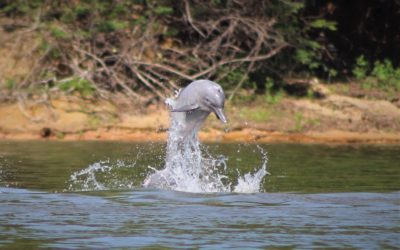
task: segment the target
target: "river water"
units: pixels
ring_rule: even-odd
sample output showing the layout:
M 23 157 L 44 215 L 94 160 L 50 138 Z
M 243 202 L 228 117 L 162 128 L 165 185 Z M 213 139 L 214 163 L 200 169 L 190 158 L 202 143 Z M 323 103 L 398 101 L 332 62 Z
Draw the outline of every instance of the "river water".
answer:
M 144 188 L 143 183 L 147 176 L 165 165 L 165 144 L 155 143 L 87 142 L 0 141 L 0 248 L 11 249 L 53 248 L 84 248 L 94 249 L 125 248 L 201 248 L 210 249 L 233 248 L 241 249 L 248 248 L 270 249 L 283 248 L 320 248 L 397 249 L 400 245 L 400 145 L 333 145 L 273 144 L 256 145 L 252 144 L 209 144 L 202 148 L 205 153 L 224 163 L 218 168 L 219 176 L 227 176 L 222 181 L 226 187 L 236 187 L 246 173 L 255 174 L 265 163 L 268 174 L 258 183 L 259 187 L 250 193 L 230 192 L 191 192 Z

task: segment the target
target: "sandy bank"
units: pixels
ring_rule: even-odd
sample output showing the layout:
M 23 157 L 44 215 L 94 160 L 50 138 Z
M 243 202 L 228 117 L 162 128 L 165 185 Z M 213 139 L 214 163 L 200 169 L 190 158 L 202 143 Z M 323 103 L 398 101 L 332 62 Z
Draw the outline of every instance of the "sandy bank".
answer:
M 379 144 L 400 144 L 400 134 L 396 133 L 365 133 L 337 131 L 298 133 L 290 133 L 272 132 L 248 129 L 238 131 L 224 132 L 216 130 L 207 131 L 207 132 L 202 131 L 199 135 L 202 142 L 221 142 L 225 143 L 234 142 L 259 143 L 275 143 L 279 142 L 292 143 L 348 143 Z M 145 142 L 149 141 L 158 142 L 165 142 L 167 138 L 167 131 L 158 132 L 154 131 L 139 130 L 135 131 L 122 129 L 100 129 L 89 131 L 78 133 L 65 134 L 63 138 L 59 138 L 55 134 L 45 138 L 41 135 L 27 132 L 21 133 L 0 133 L 0 139 L 17 140 L 49 140 L 76 141 L 80 140 L 117 141 L 122 141 Z
M 213 142 L 266 142 L 327 143 L 392 143 L 400 144 L 400 110 L 398 105 L 385 100 L 377 100 L 363 99 L 339 95 L 331 95 L 321 100 L 286 98 L 278 103 L 269 104 L 262 100 L 258 101 L 227 105 L 226 112 L 230 123 L 225 127 L 211 114 L 199 135 L 202 141 Z M 44 103 L 29 101 L 22 103 L 0 103 L 0 139 L 19 140 L 109 140 L 132 141 L 166 141 L 169 124 L 169 111 L 162 105 L 148 106 L 143 110 L 125 103 L 118 103 L 101 100 L 86 100 L 73 96 L 66 96 Z

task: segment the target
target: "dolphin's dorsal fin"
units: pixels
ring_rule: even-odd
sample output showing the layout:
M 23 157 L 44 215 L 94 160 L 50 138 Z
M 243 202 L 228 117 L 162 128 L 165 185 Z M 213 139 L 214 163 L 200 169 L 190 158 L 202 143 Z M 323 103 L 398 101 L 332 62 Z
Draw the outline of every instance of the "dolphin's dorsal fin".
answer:
M 195 110 L 199 108 L 199 105 L 194 103 L 195 104 L 187 104 L 180 107 L 174 108 L 170 111 L 173 112 L 187 112 Z

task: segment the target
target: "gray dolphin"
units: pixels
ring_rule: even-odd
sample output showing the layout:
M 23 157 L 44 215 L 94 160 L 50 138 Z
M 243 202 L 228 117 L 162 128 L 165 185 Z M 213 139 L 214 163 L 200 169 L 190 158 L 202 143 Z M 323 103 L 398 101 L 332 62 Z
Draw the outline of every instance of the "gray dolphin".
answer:
M 178 113 L 174 118 L 181 121 L 181 126 L 178 126 L 178 131 L 182 137 L 186 137 L 191 133 L 196 134 L 207 117 L 212 111 L 222 123 L 227 123 L 226 117 L 224 114 L 224 108 L 225 96 L 222 87 L 218 84 L 209 80 L 198 80 L 191 83 L 180 92 L 175 100 L 170 104 L 172 107 L 171 112 Z
M 190 174 L 191 167 L 184 164 L 196 165 L 201 163 L 201 156 L 197 138 L 197 133 L 202 124 L 211 112 L 215 113 L 218 119 L 227 124 L 227 120 L 224 114 L 224 105 L 225 97 L 221 86 L 214 82 L 207 80 L 199 80 L 191 83 L 180 92 L 175 99 L 167 99 L 166 103 L 171 107 L 172 117 L 167 147 L 166 165 L 165 169 L 156 172 L 146 178 L 143 185 L 149 187 L 166 188 L 177 187 L 180 182 L 180 176 L 177 177 L 174 171 L 182 171 L 186 174 Z

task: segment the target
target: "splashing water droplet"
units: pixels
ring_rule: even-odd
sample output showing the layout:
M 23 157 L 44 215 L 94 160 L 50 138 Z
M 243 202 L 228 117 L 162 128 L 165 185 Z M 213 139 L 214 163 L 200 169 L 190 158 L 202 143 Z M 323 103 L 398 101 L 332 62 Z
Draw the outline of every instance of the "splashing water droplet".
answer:
M 267 173 L 266 167 L 267 163 L 267 158 L 266 154 L 262 148 L 258 146 L 262 154 L 262 165 L 254 174 L 248 173 L 242 176 L 239 176 L 237 184 L 233 185 L 225 174 L 227 171 L 227 157 L 221 156 L 218 158 L 208 155 L 204 156 L 202 153 L 202 148 L 197 137 L 197 130 L 193 131 L 188 137 L 182 138 L 180 134 L 181 128 L 185 126 L 185 121 L 180 113 L 174 113 L 172 118 L 167 145 L 167 152 L 165 168 L 161 170 L 152 169 L 154 172 L 145 179 L 143 186 L 148 187 L 172 190 L 188 192 L 231 192 L 250 193 L 259 192 L 261 183 L 264 177 Z
M 138 185 L 134 181 L 134 176 L 127 175 L 124 170 L 128 170 L 136 166 L 136 160 L 132 163 L 120 160 L 114 161 L 109 160 L 105 160 L 94 163 L 90 165 L 86 168 L 79 171 L 74 172 L 70 177 L 68 184 L 68 188 L 63 191 L 88 191 L 101 190 L 124 189 L 131 189 Z M 129 172 L 134 173 L 134 170 Z
M 223 155 L 217 156 L 212 156 L 205 147 L 201 145 L 197 137 L 197 133 L 200 127 L 195 127 L 191 134 L 183 136 L 181 132 L 186 128 L 184 113 L 177 112 L 172 114 L 171 125 L 167 145 L 167 151 L 164 168 L 160 170 L 151 166 L 145 165 L 151 173 L 141 172 L 137 174 L 137 168 L 133 169 L 137 165 L 137 161 L 141 155 L 141 149 L 138 147 L 139 152 L 133 162 L 120 160 L 114 161 L 107 160 L 94 163 L 82 170 L 73 173 L 68 182 L 68 188 L 64 191 L 85 191 L 119 189 L 131 189 L 140 186 L 161 189 L 200 193 L 207 192 L 224 192 L 253 193 L 261 191 L 262 182 L 267 173 L 267 154 L 259 145 L 257 150 L 253 150 L 254 153 L 261 153 L 261 162 L 260 166 L 255 167 L 252 173 L 238 174 L 237 180 L 232 180 L 232 176 L 228 178 L 228 158 Z M 166 104 L 173 106 L 175 100 L 168 99 Z M 235 162 L 239 162 L 246 165 L 239 156 Z M 237 153 L 241 152 L 242 145 L 238 145 Z M 164 154 L 155 157 L 161 156 L 164 158 Z M 146 176 L 144 181 L 142 182 L 144 176 Z
M 238 184 L 234 187 L 233 191 L 239 193 L 252 193 L 259 192 L 261 187 L 262 181 L 264 176 L 269 174 L 266 169 L 268 161 L 267 154 L 258 144 L 257 146 L 260 151 L 261 151 L 262 157 L 262 165 L 260 169 L 253 174 L 249 173 L 246 173 L 243 177 L 239 177 L 238 182 Z

